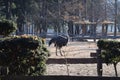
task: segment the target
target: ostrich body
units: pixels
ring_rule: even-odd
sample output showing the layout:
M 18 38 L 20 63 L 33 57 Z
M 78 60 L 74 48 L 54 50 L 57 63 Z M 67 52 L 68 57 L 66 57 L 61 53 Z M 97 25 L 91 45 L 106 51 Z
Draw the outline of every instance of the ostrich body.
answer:
M 58 35 L 60 36 L 53 37 L 49 42 L 49 47 L 53 42 L 54 44 L 54 45 L 56 48 L 56 56 L 57 54 L 57 50 L 58 48 L 62 57 L 61 47 L 62 48 L 64 46 L 66 46 L 68 42 L 68 36 L 64 35 Z

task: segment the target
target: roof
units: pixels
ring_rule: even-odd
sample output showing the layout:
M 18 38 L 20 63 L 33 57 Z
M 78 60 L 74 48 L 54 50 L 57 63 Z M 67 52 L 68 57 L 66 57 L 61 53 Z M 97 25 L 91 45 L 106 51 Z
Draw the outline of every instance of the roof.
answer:
M 105 20 L 101 23 L 104 24 L 114 24 L 114 22 L 106 20 Z
M 96 24 L 96 22 L 90 22 L 89 20 L 85 20 L 83 21 L 77 21 L 73 23 L 78 24 L 89 24 L 87 25 L 92 24 Z

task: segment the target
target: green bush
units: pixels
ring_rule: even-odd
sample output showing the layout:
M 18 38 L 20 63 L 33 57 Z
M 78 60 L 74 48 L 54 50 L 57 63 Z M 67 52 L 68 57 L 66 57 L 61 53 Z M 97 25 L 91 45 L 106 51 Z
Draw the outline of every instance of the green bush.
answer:
M 99 40 L 97 43 L 98 48 L 102 50 L 101 56 L 103 59 L 107 64 L 112 63 L 118 63 L 120 60 L 120 42 L 111 40 Z
M 32 75 L 30 76 L 39 75 L 43 75 L 45 73 L 46 67 L 46 61 L 49 55 L 49 52 L 46 47 L 42 39 L 38 37 L 34 36 L 30 36 L 22 35 L 24 36 L 20 36 L 10 37 L 2 38 L 0 41 L 0 66 L 5 67 L 7 67 L 7 75 Z
M 14 22 L 10 20 L 7 20 L 3 19 L 5 20 L 0 20 L 0 35 L 7 36 L 14 32 L 17 28 L 17 26 Z
M 116 48 L 120 48 L 120 42 L 112 40 L 99 40 L 97 43 L 97 45 L 99 49 L 108 50 L 115 48 L 116 50 Z
M 116 65 L 117 65 L 119 61 L 120 63 L 120 42 L 111 40 L 99 40 L 97 43 L 98 48 L 101 49 L 101 54 L 98 56 L 102 56 L 101 57 L 106 64 L 108 65 L 109 64 L 113 64 L 115 69 L 116 76 L 118 76 L 117 73 Z

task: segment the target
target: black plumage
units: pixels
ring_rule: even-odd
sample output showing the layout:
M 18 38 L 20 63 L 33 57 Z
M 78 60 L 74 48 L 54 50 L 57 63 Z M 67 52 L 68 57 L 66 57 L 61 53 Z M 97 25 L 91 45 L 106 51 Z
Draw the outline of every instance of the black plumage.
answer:
M 61 50 L 60 51 L 61 56 L 62 54 L 61 49 L 62 47 L 67 45 L 68 41 L 68 36 L 66 35 L 58 35 L 60 36 L 53 37 L 49 42 L 49 47 L 53 42 L 54 44 L 54 45 L 56 48 L 56 56 L 57 54 L 57 49 Z

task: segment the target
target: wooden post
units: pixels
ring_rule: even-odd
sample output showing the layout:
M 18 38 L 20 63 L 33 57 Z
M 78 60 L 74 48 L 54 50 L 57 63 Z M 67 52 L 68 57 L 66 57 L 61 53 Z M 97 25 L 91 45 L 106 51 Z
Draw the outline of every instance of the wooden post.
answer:
M 106 28 L 105 35 L 107 38 L 108 28 L 108 24 L 106 24 Z
M 102 59 L 100 55 L 101 54 L 101 50 L 99 48 L 97 51 L 97 72 L 99 77 L 102 77 L 102 71 L 103 73 L 102 64 Z
M 96 28 L 96 24 L 93 25 L 94 29 L 94 42 L 96 42 L 96 35 L 97 37 Z
M 102 36 L 104 36 L 104 24 L 102 24 Z

